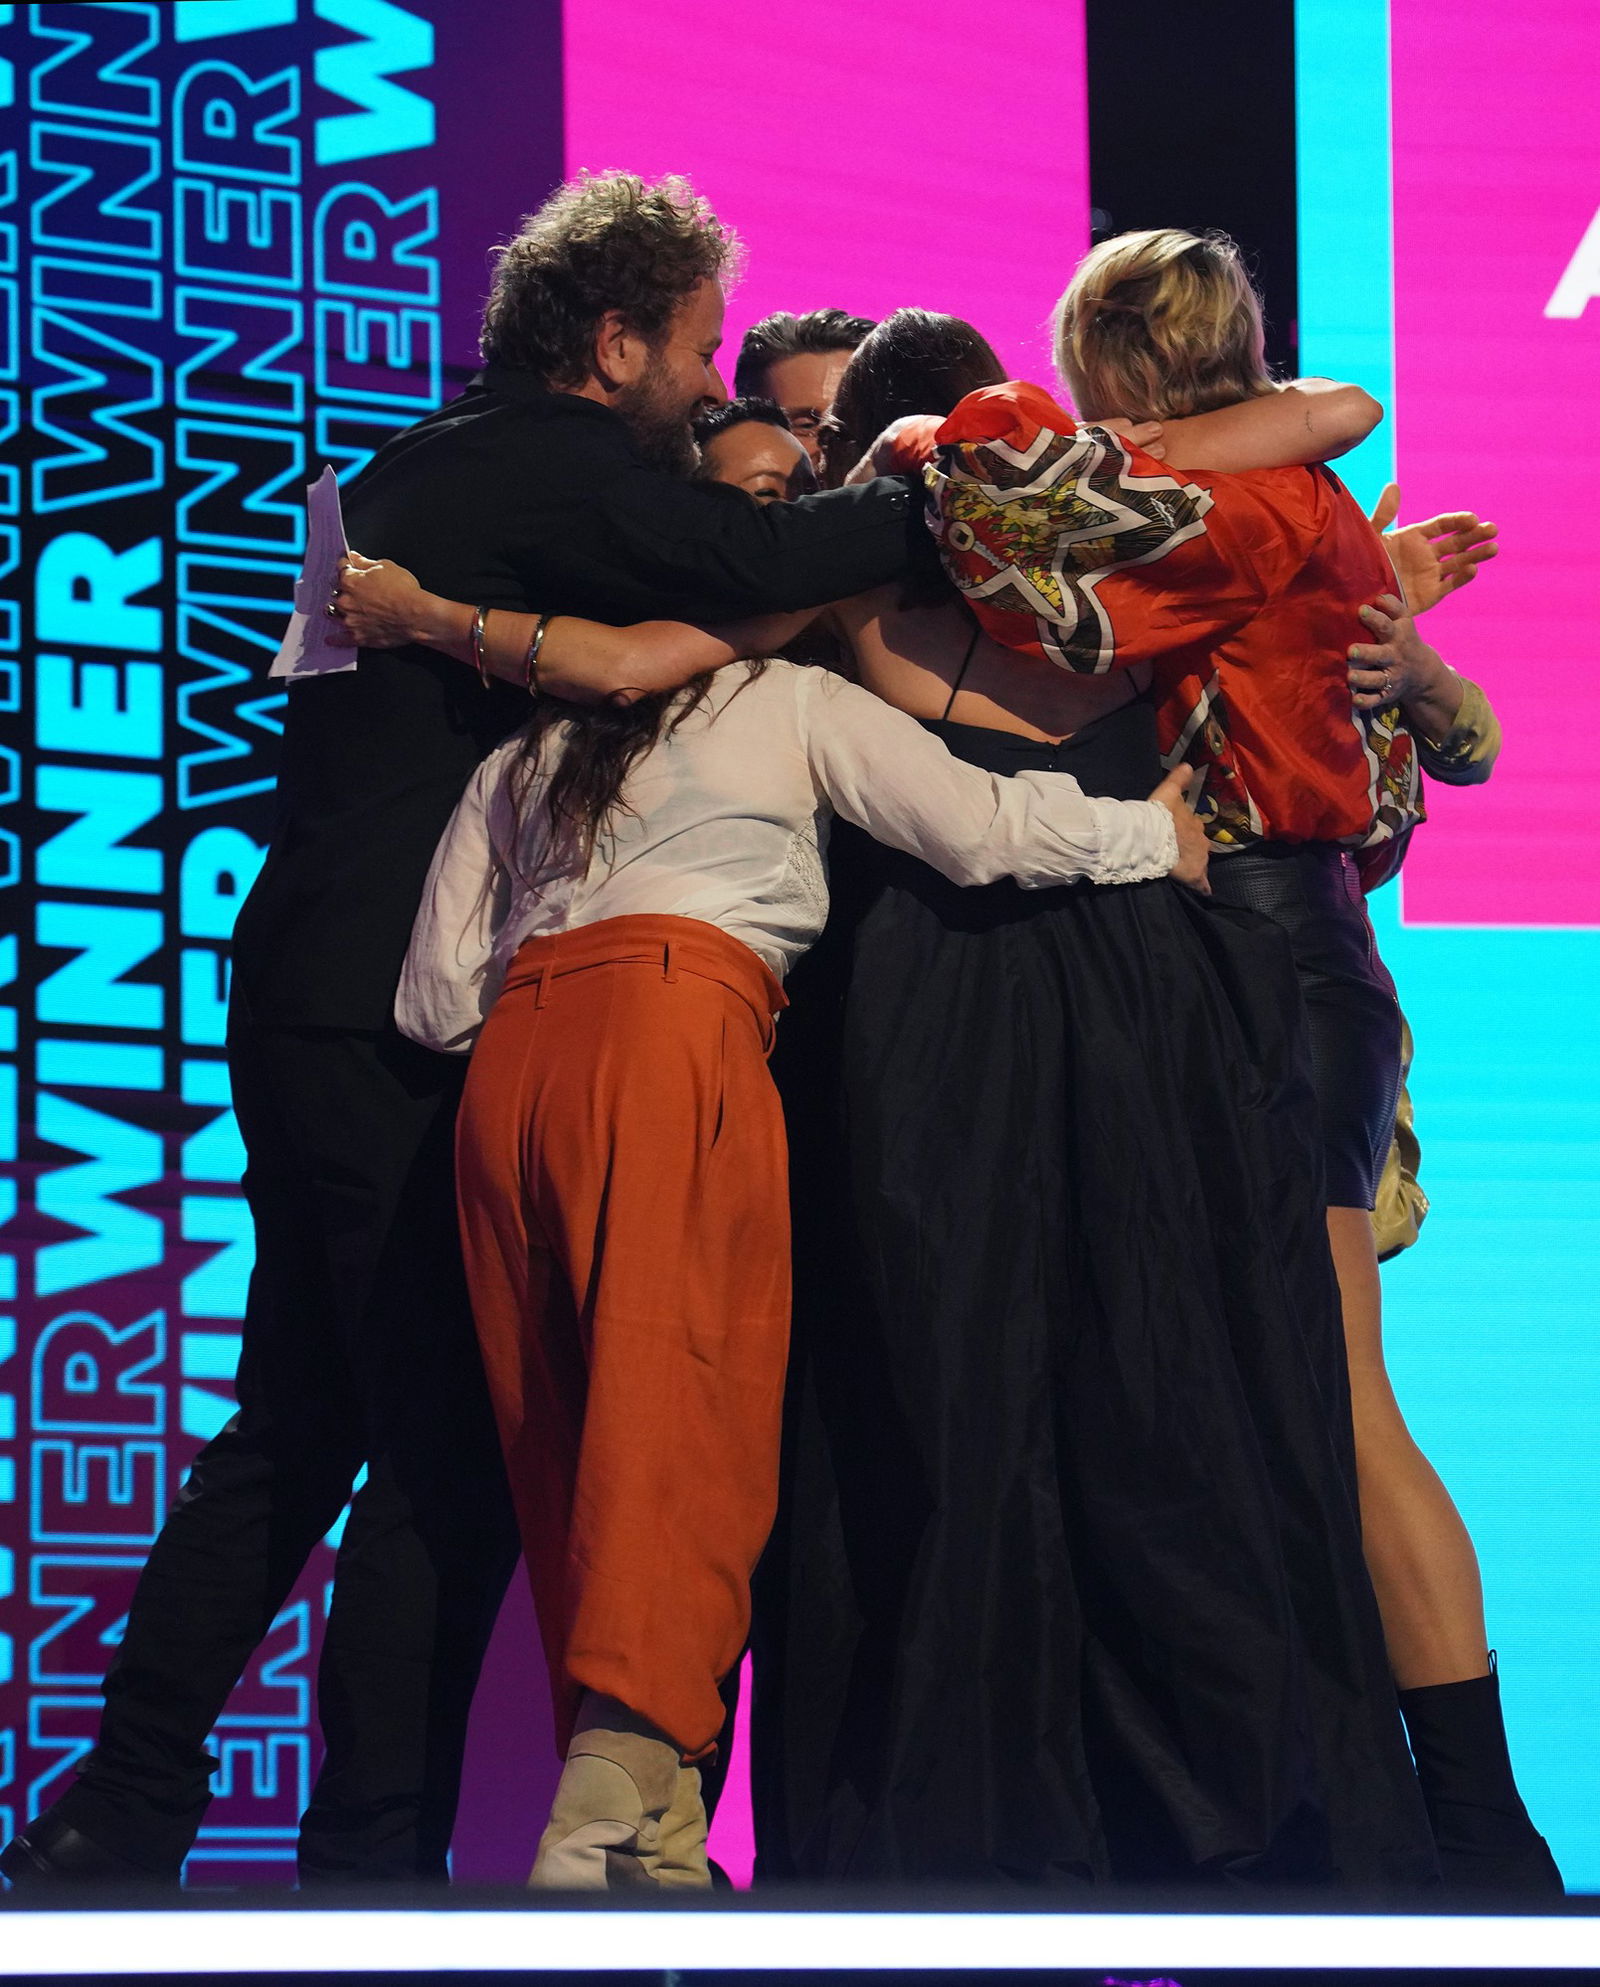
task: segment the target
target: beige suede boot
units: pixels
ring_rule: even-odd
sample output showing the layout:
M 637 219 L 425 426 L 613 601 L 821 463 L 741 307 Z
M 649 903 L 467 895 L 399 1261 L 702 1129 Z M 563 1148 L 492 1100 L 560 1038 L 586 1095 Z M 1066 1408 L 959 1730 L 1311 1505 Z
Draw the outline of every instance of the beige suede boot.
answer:
M 530 1887 L 569 1890 L 601 1890 L 656 1886 L 653 1865 L 661 1855 L 661 1823 L 678 1792 L 680 1756 L 672 1744 L 631 1731 L 590 1727 L 573 1739 L 529 1880 Z
M 647 1861 L 651 1876 L 664 1888 L 711 1889 L 712 1883 L 707 1853 L 708 1822 L 703 1801 L 700 1771 L 692 1767 L 679 1768 L 676 1793 L 659 1826 L 659 1851 Z

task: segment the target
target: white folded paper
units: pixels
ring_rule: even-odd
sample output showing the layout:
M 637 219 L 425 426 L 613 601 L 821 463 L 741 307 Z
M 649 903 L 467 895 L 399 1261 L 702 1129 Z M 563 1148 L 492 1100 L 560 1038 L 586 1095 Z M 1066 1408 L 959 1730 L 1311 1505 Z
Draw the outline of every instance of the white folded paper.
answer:
M 337 641 L 341 625 L 325 612 L 337 585 L 339 561 L 347 552 L 337 478 L 332 468 L 326 465 L 317 481 L 307 488 L 308 537 L 305 558 L 294 588 L 294 611 L 268 676 L 293 679 L 355 670 L 359 651 Z

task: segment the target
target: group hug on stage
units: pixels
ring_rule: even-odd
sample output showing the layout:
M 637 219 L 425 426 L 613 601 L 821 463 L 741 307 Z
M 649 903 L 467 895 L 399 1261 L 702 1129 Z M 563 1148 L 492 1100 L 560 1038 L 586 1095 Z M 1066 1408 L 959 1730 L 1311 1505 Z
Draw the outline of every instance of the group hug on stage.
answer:
M 1275 1887 L 1559 1894 L 1562 1881 L 1514 1783 L 1471 1538 L 1405 1422 L 1384 1368 L 1379 1267 L 1425 1215 L 1404 1078 L 1411 1043 L 1364 906 L 1424 824 L 1423 779 L 1485 779 L 1500 742 L 1488 701 L 1418 636 L 1413 616 L 1473 577 L 1495 542 L 1470 512 L 1395 531 L 1396 492 L 1370 521 L 1327 467 L 1382 415 L 1360 387 L 1268 376 L 1259 301 L 1232 242 L 1163 229 L 1102 240 L 1074 271 L 1045 269 L 1063 399 L 1006 371 L 973 324 L 911 307 L 876 325 L 829 308 L 768 317 L 745 337 L 730 403 L 716 364 L 738 243 L 686 184 L 607 172 L 567 183 L 500 250 L 473 385 L 382 447 L 343 495 L 351 552 L 329 605 L 359 660 L 288 689 L 275 835 L 235 932 L 229 1056 L 257 1246 L 233 1421 L 201 1451 L 149 1557 L 78 1780 L 0 1854 L 14 1885 L 178 1878 L 209 1801 L 208 1736 L 245 1664 L 348 1499 L 317 1686 L 326 1755 L 299 1833 L 302 1883 L 445 1877 L 472 1691 L 508 1580 L 526 1562 L 564 1765 L 549 1815 L 528 1813 L 537 1889 L 709 1888 L 707 1832 L 735 1715 L 750 1719 L 759 1880 Z M 755 1702 L 735 1705 L 748 1646 Z

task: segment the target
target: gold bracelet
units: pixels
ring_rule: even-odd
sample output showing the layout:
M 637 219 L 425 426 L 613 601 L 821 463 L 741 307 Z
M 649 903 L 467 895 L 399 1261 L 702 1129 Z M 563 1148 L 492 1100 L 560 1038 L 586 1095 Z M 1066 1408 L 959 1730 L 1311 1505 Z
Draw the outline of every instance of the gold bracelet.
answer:
M 476 669 L 483 685 L 486 689 L 491 686 L 485 651 L 485 638 L 488 615 L 491 610 L 480 606 L 475 613 L 469 634 L 469 648 L 472 662 Z
M 542 694 L 538 668 L 540 653 L 550 621 L 553 617 L 547 613 L 539 616 L 526 652 L 524 668 L 525 686 L 530 697 Z

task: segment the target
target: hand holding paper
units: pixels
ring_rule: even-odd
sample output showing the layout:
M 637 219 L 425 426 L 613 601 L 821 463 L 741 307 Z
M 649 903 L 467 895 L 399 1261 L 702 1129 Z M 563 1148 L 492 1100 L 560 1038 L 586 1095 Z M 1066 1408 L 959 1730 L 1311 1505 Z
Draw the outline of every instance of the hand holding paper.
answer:
M 268 676 L 291 679 L 355 670 L 359 658 L 343 636 L 340 624 L 326 613 L 338 585 L 339 563 L 347 552 L 337 479 L 331 466 L 325 466 L 319 479 L 307 489 L 308 533 L 306 554 L 294 590 L 294 611 Z

